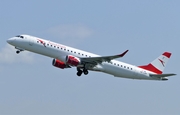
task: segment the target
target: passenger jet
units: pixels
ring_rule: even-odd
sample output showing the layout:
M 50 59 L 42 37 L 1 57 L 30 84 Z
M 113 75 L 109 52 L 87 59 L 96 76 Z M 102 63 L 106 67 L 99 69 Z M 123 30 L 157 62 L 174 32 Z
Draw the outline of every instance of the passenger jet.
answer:
M 77 69 L 77 76 L 81 76 L 82 74 L 87 75 L 89 72 L 89 70 L 94 71 L 102 72 L 118 77 L 134 79 L 153 80 L 168 80 L 167 77 L 170 76 L 177 75 L 172 73 L 168 74 L 163 74 L 163 71 L 166 66 L 167 62 L 172 54 L 169 52 L 165 52 L 149 64 L 140 66 L 136 66 L 115 60 L 115 59 L 123 57 L 128 51 L 128 50 L 122 53 L 117 55 L 107 56 L 102 56 L 91 53 L 77 49 L 64 45 L 47 40 L 46 40 L 36 37 L 28 35 L 18 35 L 7 40 L 8 43 L 14 46 L 15 46 L 16 52 L 18 54 L 21 52 L 26 50 L 32 52 L 46 56 L 53 58 L 52 65 L 58 68 L 63 69 L 67 68 L 76 67 Z

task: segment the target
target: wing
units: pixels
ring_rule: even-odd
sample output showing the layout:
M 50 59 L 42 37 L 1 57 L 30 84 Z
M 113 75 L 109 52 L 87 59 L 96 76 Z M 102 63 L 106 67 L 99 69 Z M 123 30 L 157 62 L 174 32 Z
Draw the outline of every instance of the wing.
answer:
M 99 63 L 105 62 L 109 62 L 113 59 L 119 58 L 124 56 L 129 50 L 127 50 L 121 54 L 117 55 L 109 56 L 95 57 L 84 58 L 80 58 L 82 62 L 87 63 L 94 64 L 95 65 Z

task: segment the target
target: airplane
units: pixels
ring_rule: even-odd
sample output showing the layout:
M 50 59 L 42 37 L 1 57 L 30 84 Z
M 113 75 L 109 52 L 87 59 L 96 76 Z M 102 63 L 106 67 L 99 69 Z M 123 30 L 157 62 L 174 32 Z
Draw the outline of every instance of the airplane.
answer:
M 58 68 L 63 69 L 67 68 L 76 67 L 77 69 L 77 76 L 81 76 L 82 74 L 86 75 L 91 71 L 103 72 L 112 75 L 116 77 L 144 80 L 159 80 L 161 81 L 168 80 L 167 77 L 175 75 L 177 75 L 172 73 L 168 74 L 163 74 L 163 71 L 166 66 L 167 63 L 171 56 L 171 52 L 165 52 L 153 61 L 147 65 L 137 66 L 118 61 L 114 59 L 121 58 L 129 51 L 127 50 L 122 53 L 117 55 L 107 56 L 102 56 L 91 53 L 64 45 L 47 40 L 29 35 L 22 34 L 24 35 L 19 35 L 11 38 L 7 40 L 8 43 L 13 46 L 17 49 L 16 52 L 18 54 L 21 52 L 26 50 L 32 52 L 53 58 L 52 65 Z

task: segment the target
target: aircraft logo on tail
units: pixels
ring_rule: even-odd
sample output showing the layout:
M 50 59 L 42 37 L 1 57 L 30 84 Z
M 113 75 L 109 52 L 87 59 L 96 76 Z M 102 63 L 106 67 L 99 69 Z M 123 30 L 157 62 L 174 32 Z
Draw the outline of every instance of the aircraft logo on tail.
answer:
M 160 58 L 159 60 L 162 64 L 165 68 L 165 66 L 164 64 L 166 63 L 162 60 Z

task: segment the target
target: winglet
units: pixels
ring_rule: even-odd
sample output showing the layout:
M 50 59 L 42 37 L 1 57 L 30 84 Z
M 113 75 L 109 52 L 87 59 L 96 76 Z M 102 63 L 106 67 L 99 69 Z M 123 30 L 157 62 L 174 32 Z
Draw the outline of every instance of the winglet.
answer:
M 119 57 L 123 57 L 129 50 L 126 50 L 125 52 L 119 55 Z

